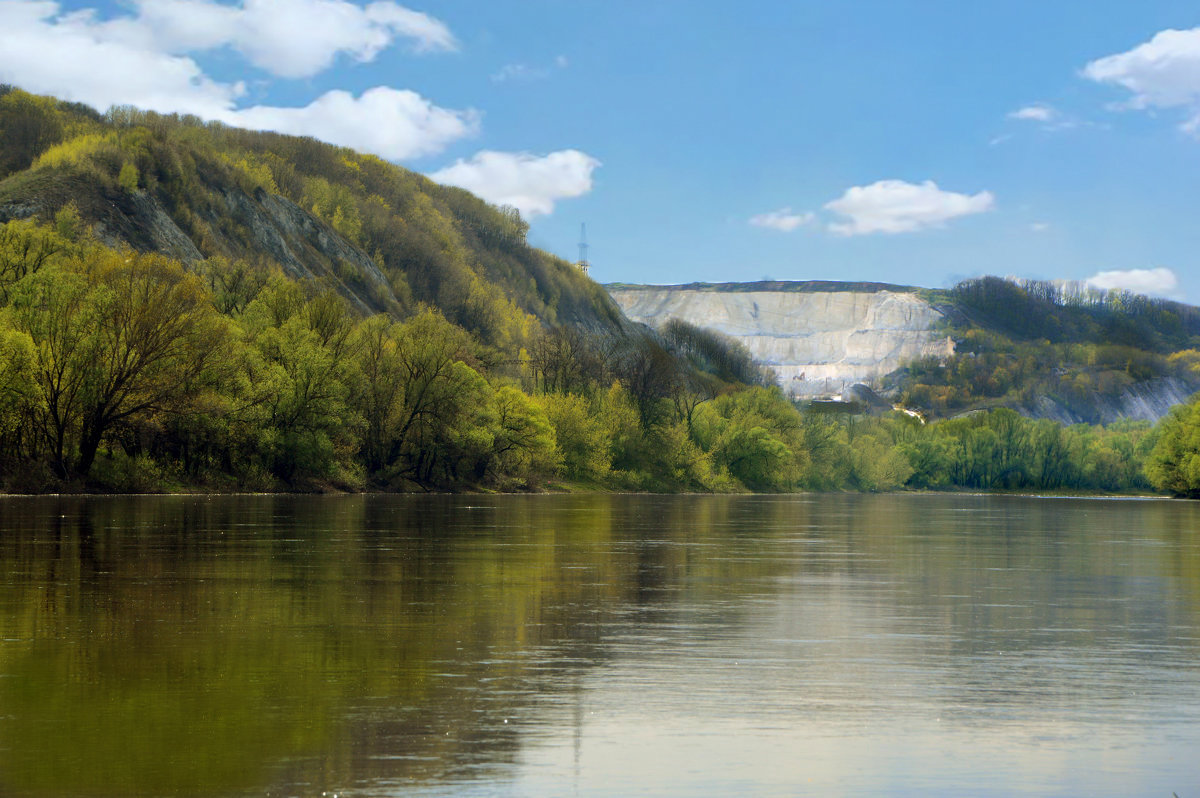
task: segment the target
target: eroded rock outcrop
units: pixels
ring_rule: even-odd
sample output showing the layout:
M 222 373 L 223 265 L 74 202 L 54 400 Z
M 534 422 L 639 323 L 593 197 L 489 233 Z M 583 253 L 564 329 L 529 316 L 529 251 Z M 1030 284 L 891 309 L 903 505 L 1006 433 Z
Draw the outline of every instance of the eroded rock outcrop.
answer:
M 1029 404 L 1017 408 L 1022 414 L 1036 418 L 1047 418 L 1066 425 L 1081 423 L 1098 424 L 1108 424 L 1125 419 L 1142 420 L 1156 422 L 1167 414 L 1173 406 L 1187 402 L 1197 389 L 1195 383 L 1172 377 L 1132 384 L 1114 396 L 1098 396 L 1090 413 L 1083 414 L 1050 396 L 1039 396 Z
M 385 310 L 387 298 L 393 298 L 389 282 L 371 257 L 340 235 L 332 226 L 287 199 L 261 190 L 249 193 L 236 186 L 220 186 L 212 191 L 219 201 L 201 213 L 209 224 L 208 249 L 231 258 L 263 254 L 295 279 L 316 279 L 334 287 L 364 314 Z M 27 201 L 0 204 L 0 223 L 19 218 L 50 217 L 69 200 L 75 201 L 82 217 L 91 225 L 99 240 L 112 247 L 127 246 L 139 252 L 158 252 L 189 264 L 205 258 L 198 246 L 172 215 L 166 203 L 153 192 L 115 190 L 83 177 L 57 176 L 45 182 L 40 191 Z
M 901 290 L 812 290 L 813 284 L 793 283 L 776 290 L 746 290 L 747 286 L 609 286 L 608 291 L 629 318 L 656 327 L 674 318 L 721 332 L 743 343 L 754 357 L 778 373 L 783 390 L 796 397 L 837 396 L 853 383 L 877 385 L 883 376 L 920 357 L 947 357 L 955 351 L 952 339 L 934 329 L 943 314 L 914 293 Z

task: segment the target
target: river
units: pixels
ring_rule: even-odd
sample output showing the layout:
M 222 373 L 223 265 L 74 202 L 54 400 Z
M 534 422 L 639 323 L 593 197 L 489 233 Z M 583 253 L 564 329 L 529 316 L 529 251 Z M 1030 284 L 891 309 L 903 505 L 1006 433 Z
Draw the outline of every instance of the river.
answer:
M 58 497 L 0 499 L 0 796 L 607 796 L 611 795 L 1200 796 L 1200 505 L 1190 502 L 948 495 L 602 496 Z

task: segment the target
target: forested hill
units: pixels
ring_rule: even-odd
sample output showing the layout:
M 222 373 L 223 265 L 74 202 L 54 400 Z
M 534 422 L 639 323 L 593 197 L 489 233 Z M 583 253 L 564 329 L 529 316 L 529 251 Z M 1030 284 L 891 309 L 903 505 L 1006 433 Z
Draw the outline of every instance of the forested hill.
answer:
M 776 372 L 784 389 L 796 399 L 813 398 L 861 381 L 897 403 L 931 417 L 946 417 L 981 409 L 1006 407 L 1032 418 L 1046 418 L 1065 423 L 1106 423 L 1129 418 L 1155 421 L 1200 388 L 1200 307 L 1118 291 L 1102 291 L 1082 285 L 983 277 L 940 290 L 876 283 L 819 281 L 726 283 L 661 286 L 611 284 L 607 287 L 629 317 L 655 327 L 674 317 L 731 335 Z
M 943 416 L 988 407 L 1011 407 L 1025 415 L 1067 422 L 1105 423 L 1120 418 L 1156 419 L 1200 388 L 1200 307 L 1119 291 L 1103 291 L 1053 283 L 988 277 L 964 281 L 949 290 L 925 291 L 925 297 L 946 316 L 945 327 L 955 340 L 955 355 L 949 359 L 917 361 L 893 377 L 903 402 Z
M 294 277 L 313 277 L 335 288 L 365 312 L 390 311 L 403 317 L 423 303 L 438 307 L 450 320 L 502 350 L 521 344 L 536 324 L 571 324 L 595 332 L 614 331 L 627 323 L 605 292 L 568 262 L 526 244 L 527 225 L 513 209 L 497 208 L 461 189 L 446 187 L 381 159 L 304 138 L 236 129 L 190 117 L 165 116 L 121 107 L 102 114 L 90 108 L 0 86 L 0 222 L 30 218 L 49 222 L 61 208 L 72 207 L 103 242 L 161 254 L 190 263 L 218 259 L 276 265 Z
M 245 131 L 120 107 L 104 113 L 0 86 L 0 491 L 104 490 L 534 489 L 555 480 L 603 489 L 680 490 L 736 489 L 744 483 L 703 451 L 692 430 L 698 406 L 720 395 L 770 381 L 744 350 L 718 336 L 680 324 L 658 335 L 628 321 L 606 293 L 572 264 L 529 246 L 521 216 L 381 160 L 307 139 Z M 765 395 L 794 417 L 796 410 L 762 386 Z

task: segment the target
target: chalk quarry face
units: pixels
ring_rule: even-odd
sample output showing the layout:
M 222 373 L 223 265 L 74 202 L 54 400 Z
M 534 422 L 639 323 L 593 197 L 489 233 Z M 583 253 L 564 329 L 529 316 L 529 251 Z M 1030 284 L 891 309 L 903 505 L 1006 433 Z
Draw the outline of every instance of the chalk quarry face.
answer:
M 743 343 L 754 357 L 777 372 L 782 390 L 796 398 L 834 397 L 856 382 L 878 387 L 882 377 L 915 359 L 932 356 L 941 359 L 954 354 L 953 340 L 933 329 L 943 314 L 914 294 L 890 291 L 735 291 L 703 288 L 649 287 L 611 287 L 607 290 L 629 318 L 656 328 L 673 318 L 720 332 Z

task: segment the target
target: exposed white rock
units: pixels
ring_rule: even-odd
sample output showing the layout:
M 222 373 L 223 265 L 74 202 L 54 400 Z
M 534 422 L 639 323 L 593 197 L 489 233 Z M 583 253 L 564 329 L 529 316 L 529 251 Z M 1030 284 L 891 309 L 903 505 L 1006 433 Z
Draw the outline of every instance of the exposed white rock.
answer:
M 718 331 L 742 342 L 756 359 L 775 370 L 785 391 L 796 397 L 840 395 L 846 386 L 859 382 L 877 386 L 880 378 L 914 359 L 930 356 L 944 358 L 954 353 L 953 340 L 933 329 L 942 314 L 913 293 L 890 291 L 732 291 L 699 287 L 609 287 L 610 294 L 629 318 L 657 328 L 673 318 Z

